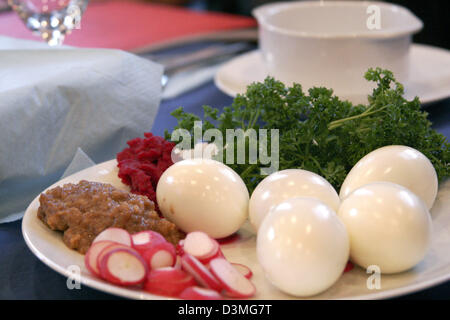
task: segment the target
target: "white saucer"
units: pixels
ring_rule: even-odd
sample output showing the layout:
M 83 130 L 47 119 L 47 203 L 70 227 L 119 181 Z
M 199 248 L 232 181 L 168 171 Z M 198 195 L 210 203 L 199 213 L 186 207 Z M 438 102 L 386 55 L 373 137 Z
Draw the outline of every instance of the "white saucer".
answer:
M 418 95 L 423 104 L 429 104 L 450 97 L 450 51 L 435 47 L 424 45 L 414 44 L 411 47 L 410 60 L 411 60 L 410 81 L 405 84 L 405 98 L 411 99 Z M 225 93 L 233 97 L 240 93 L 244 93 L 248 85 L 254 82 L 258 82 L 263 81 L 268 74 L 259 50 L 256 50 L 237 57 L 224 64 L 218 71 L 215 76 L 215 83 L 218 88 Z M 362 77 L 361 81 L 365 81 Z

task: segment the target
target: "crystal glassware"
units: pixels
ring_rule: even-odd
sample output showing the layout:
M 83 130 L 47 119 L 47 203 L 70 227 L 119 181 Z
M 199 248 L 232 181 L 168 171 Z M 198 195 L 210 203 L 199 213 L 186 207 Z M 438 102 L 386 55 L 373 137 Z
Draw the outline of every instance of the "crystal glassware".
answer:
M 80 28 L 80 22 L 89 0 L 8 0 L 8 3 L 24 22 L 28 29 L 39 35 L 51 46 L 61 45 L 66 35 L 70 33 L 73 29 Z

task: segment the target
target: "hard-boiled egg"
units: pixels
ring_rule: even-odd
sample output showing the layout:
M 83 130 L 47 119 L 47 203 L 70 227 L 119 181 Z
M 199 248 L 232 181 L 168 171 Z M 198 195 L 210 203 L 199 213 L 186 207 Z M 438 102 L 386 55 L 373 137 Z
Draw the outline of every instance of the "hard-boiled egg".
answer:
M 380 268 L 381 273 L 395 273 L 409 269 L 416 265 L 425 255 L 429 246 L 432 229 L 432 224 L 429 212 L 423 201 L 409 190 L 402 186 L 388 182 L 375 182 L 357 189 L 342 201 L 338 214 L 345 225 L 349 234 L 351 251 L 350 256 L 352 261 L 364 268 L 374 265 Z
M 164 172 L 158 183 L 156 192 L 158 205 L 164 217 L 176 224 L 180 229 L 186 232 L 197 231 L 203 231 L 215 238 L 220 238 L 228 236 L 236 232 L 248 217 L 248 209 L 249 193 L 240 176 L 223 163 L 208 159 L 190 159 L 175 163 Z
M 436 198 L 438 187 L 438 181 L 435 169 L 429 159 L 420 152 L 410 147 L 398 145 L 393 145 L 380 148 L 373 151 L 362 158 L 350 171 L 343 183 L 340 192 L 341 199 L 345 198 L 354 190 L 368 183 L 379 181 L 387 181 L 402 185 L 412 191 L 424 201 L 430 210 Z
M 283 292 L 296 296 L 308 296 L 317 294 L 332 286 L 341 275 L 346 265 L 349 254 L 349 239 L 344 225 L 339 219 L 333 210 L 322 202 L 312 198 L 291 198 L 275 206 L 261 224 L 257 237 L 257 253 L 258 259 L 269 281 Z
M 249 204 L 249 219 L 256 231 L 261 223 L 270 210 L 282 201 L 295 197 L 310 197 L 318 199 L 322 201 L 332 209 L 337 211 L 339 206 L 340 200 L 337 193 L 331 184 L 322 177 L 312 172 L 299 169 L 289 169 L 273 173 L 260 182 L 252 194 Z

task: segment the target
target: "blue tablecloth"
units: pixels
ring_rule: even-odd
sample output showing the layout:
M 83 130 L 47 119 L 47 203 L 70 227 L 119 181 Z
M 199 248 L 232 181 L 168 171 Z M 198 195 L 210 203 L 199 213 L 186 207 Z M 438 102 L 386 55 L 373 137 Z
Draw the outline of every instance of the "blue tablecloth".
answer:
M 82 290 L 68 290 L 66 284 L 66 278 L 53 271 L 37 259 L 26 246 L 21 233 L 21 220 L 16 222 L 0 225 L 0 299 L 117 299 L 119 298 L 82 286 Z M 152 129 L 153 134 L 162 135 L 165 129 L 172 129 L 176 122 L 169 113 L 177 107 L 182 106 L 188 111 L 201 115 L 202 111 L 201 105 L 207 104 L 219 108 L 231 104 L 232 99 L 219 91 L 212 82 L 203 86 L 176 99 L 163 102 Z M 450 139 L 450 99 L 426 107 L 428 111 L 436 129 Z M 435 287 L 402 297 L 402 299 L 450 299 L 450 281 Z

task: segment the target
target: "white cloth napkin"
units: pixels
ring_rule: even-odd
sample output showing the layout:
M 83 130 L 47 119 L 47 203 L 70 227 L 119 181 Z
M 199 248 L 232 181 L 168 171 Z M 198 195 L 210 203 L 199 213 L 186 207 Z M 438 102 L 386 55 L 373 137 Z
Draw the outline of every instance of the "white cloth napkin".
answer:
M 126 140 L 139 136 L 151 129 L 161 98 L 161 79 L 163 67 L 153 62 L 119 50 L 99 49 L 78 49 L 67 47 L 60 49 L 50 48 L 40 42 L 28 41 L 0 37 L 0 223 L 18 219 L 30 201 L 48 186 L 58 180 L 80 146 L 97 163 L 111 159 L 126 146 Z

